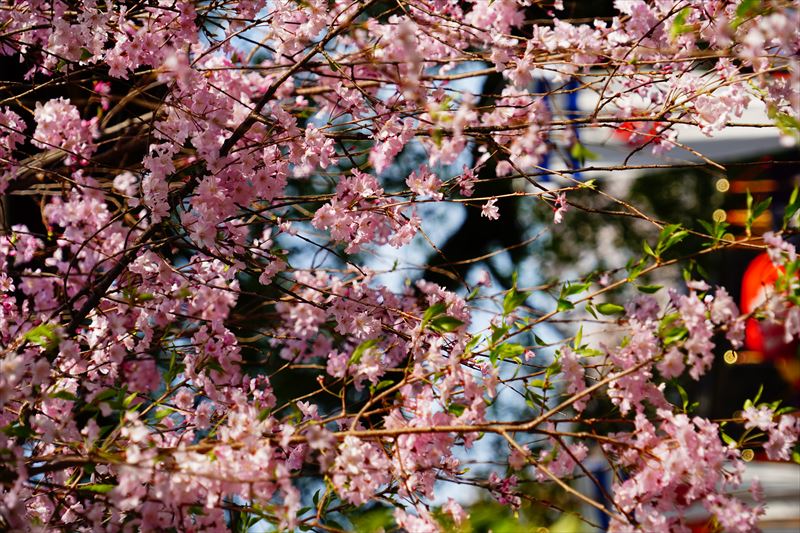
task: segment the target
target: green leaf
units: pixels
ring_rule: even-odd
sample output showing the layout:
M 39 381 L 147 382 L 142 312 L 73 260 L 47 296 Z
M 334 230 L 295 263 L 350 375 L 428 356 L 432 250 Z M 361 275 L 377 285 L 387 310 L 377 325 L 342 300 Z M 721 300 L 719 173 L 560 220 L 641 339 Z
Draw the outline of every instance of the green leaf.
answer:
M 366 350 L 370 349 L 378 345 L 379 339 L 370 339 L 363 342 L 356 347 L 348 362 L 349 365 L 357 364 L 360 360 Z
M 162 408 L 161 408 L 156 411 L 154 416 L 157 421 L 160 421 L 175 412 L 173 409 L 166 407 Z
M 743 17 L 747 16 L 755 11 L 759 8 L 761 4 L 761 0 L 742 0 L 737 7 L 736 12 L 736 17 Z
M 578 331 L 575 337 L 574 343 L 573 345 L 576 350 L 580 347 L 582 340 L 583 333 L 582 326 L 580 326 Z
M 677 37 L 692 30 L 691 26 L 686 24 L 686 20 L 691 12 L 691 8 L 687 7 L 677 13 L 670 28 L 670 36 L 673 40 Z
M 441 147 L 444 136 L 444 129 L 436 127 L 431 134 L 431 139 L 433 140 L 437 147 Z
M 449 413 L 453 414 L 455 416 L 460 416 L 466 410 L 466 406 L 462 404 L 454 403 L 449 405 L 447 409 Z
M 187 298 L 191 296 L 192 294 L 191 290 L 187 287 L 182 287 L 176 291 L 173 295 L 176 299 L 180 299 L 182 300 Z
M 81 489 L 97 493 L 103 494 L 111 492 L 116 486 L 112 484 L 90 484 L 88 485 L 84 485 L 80 487 Z
M 345 531 L 356 531 L 360 533 L 376 533 L 380 531 L 396 530 L 392 525 L 394 523 L 392 511 L 389 507 L 379 506 L 358 514 L 352 513 L 347 517 L 353 524 L 353 528 L 341 528 Z
M 421 327 L 424 329 L 427 324 L 435 317 L 442 314 L 446 311 L 446 304 L 442 302 L 438 302 L 427 309 L 423 315 Z
M 646 240 L 644 241 L 643 242 L 643 248 L 646 254 L 647 254 L 655 258 L 657 258 L 658 257 L 649 244 Z
M 682 408 L 684 412 L 688 409 L 687 408 L 689 402 L 688 395 L 685 389 L 680 385 L 676 383 L 675 386 L 681 398 L 682 402 Z
M 561 365 L 559 361 L 555 360 L 547 367 L 545 375 L 547 380 L 552 376 L 559 373 L 561 370 Z
M 797 212 L 800 207 L 800 202 L 798 202 L 798 186 L 795 186 L 789 200 L 788 204 L 785 209 L 783 219 L 783 229 L 787 228 L 792 218 Z
M 598 155 L 587 148 L 582 142 L 576 141 L 573 145 L 570 151 L 571 157 L 579 162 L 582 167 L 587 160 L 594 160 L 598 159 Z
M 665 241 L 671 235 L 680 228 L 680 224 L 668 224 L 663 227 L 659 235 L 658 242 L 660 243 Z
M 753 222 L 768 208 L 771 202 L 772 198 L 768 197 L 757 204 L 753 207 L 753 197 L 748 189 L 746 193 L 747 217 L 745 227 L 746 234 L 750 237 Z
M 55 325 L 51 324 L 41 324 L 29 330 L 24 336 L 24 339 L 40 346 L 47 348 L 51 347 L 55 344 L 57 345 L 60 339 L 59 338 L 55 331 Z
M 492 335 L 490 340 L 491 344 L 495 344 L 509 331 L 509 327 L 504 325 L 500 326 L 496 325 L 491 326 L 492 331 Z
M 137 392 L 134 392 L 130 394 L 123 400 L 123 407 L 127 409 L 131 404 L 138 394 Z
M 464 351 L 465 354 L 471 354 L 474 349 L 480 342 L 482 338 L 481 335 L 474 335 L 466 345 Z
M 59 399 L 70 401 L 76 401 L 77 397 L 72 393 L 66 390 L 60 390 L 56 392 L 49 395 L 50 398 Z
M 765 385 L 761 384 L 757 393 L 754 399 L 753 400 L 753 404 L 757 405 L 763 393 L 764 390 L 764 386 Z
M 714 220 L 713 222 L 710 222 L 699 220 L 700 224 L 705 228 L 708 234 L 712 236 L 712 243 L 704 243 L 704 247 L 714 246 L 721 240 L 730 224 L 726 222 Z
M 114 389 L 106 389 L 101 392 L 94 397 L 92 403 L 97 404 L 106 400 L 108 400 L 118 395 L 118 391 Z
M 669 249 L 680 242 L 688 235 L 688 231 L 682 230 L 680 224 L 671 224 L 665 226 L 660 233 L 657 245 L 654 253 L 654 257 L 659 257 Z
M 538 379 L 530 382 L 529 385 L 530 387 L 539 388 L 544 390 L 548 390 L 554 388 L 551 382 L 544 380 Z
M 588 289 L 592 284 L 587 282 L 586 283 L 582 283 L 568 284 L 563 287 L 561 291 L 561 297 L 564 298 L 580 293 Z
M 795 134 L 800 130 L 800 120 L 792 116 L 782 112 L 775 112 L 774 118 L 776 122 L 776 126 L 788 135 Z
M 526 404 L 534 410 L 546 404 L 545 398 L 541 395 L 537 393 L 530 389 L 527 389 L 525 393 Z
M 663 337 L 663 342 L 665 346 L 672 344 L 681 340 L 685 338 L 688 334 L 688 330 L 684 327 L 673 327 L 666 331 Z
M 664 242 L 663 246 L 661 251 L 663 252 L 667 250 L 682 241 L 689 234 L 687 230 L 682 230 L 676 232 L 669 237 L 669 239 Z
M 732 24 L 733 29 L 735 29 L 748 19 L 758 14 L 761 10 L 761 0 L 742 0 L 740 4 L 737 6 L 736 15 Z
M 800 141 L 800 120 L 788 114 L 779 111 L 772 106 L 768 108 L 768 116 L 773 119 L 776 126 L 781 132 L 785 136 L 792 138 L 797 142 Z
M 176 378 L 179 371 L 179 367 L 181 366 L 178 362 L 177 355 L 177 351 L 173 350 L 170 356 L 170 363 L 167 372 L 165 376 L 165 382 L 170 383 Z
M 795 449 L 792 453 L 792 461 L 793 461 L 798 464 L 800 464 L 800 451 L 796 450 Z
M 697 220 L 701 224 L 708 234 L 715 238 L 717 230 L 716 227 L 716 221 L 711 222 L 700 219 Z
M 382 380 L 376 385 L 374 391 L 376 392 L 389 387 L 393 385 L 395 381 L 389 380 Z
M 559 299 L 557 305 L 557 311 L 560 312 L 568 310 L 574 309 L 574 304 L 568 300 L 564 299 Z
M 505 295 L 503 303 L 503 315 L 506 316 L 515 310 L 524 303 L 530 294 L 530 292 L 518 292 L 515 284 Z
M 586 525 L 579 516 L 580 515 L 565 512 L 560 515 L 554 523 L 547 528 L 548 531 L 557 532 L 578 532 L 586 530 Z M 513 523 L 511 531 L 515 529 Z
M 557 311 L 561 312 L 562 311 L 574 309 L 574 305 L 568 298 L 568 297 L 584 291 L 592 285 L 589 281 L 584 283 L 578 283 L 566 284 L 561 288 L 560 295 L 557 301 Z
M 628 271 L 628 275 L 627 280 L 631 282 L 635 281 L 640 275 L 645 266 L 645 261 L 642 259 L 635 261 L 631 259 L 626 266 L 626 270 Z
M 6 434 L 8 437 L 26 440 L 36 434 L 33 429 L 26 425 L 20 425 L 17 421 L 2 428 L 2 432 Z
M 463 325 L 463 321 L 444 314 L 446 310 L 446 304 L 442 302 L 438 302 L 427 309 L 423 315 L 421 326 L 423 329 L 429 325 L 432 329 L 439 332 L 451 332 Z
M 702 277 L 703 279 L 707 279 L 710 278 L 709 274 L 701 264 L 695 263 L 695 269 L 698 275 Z
M 496 358 L 506 359 L 510 359 L 514 357 L 518 356 L 524 353 L 526 349 L 522 345 L 514 343 L 504 343 L 495 348 L 494 352 L 496 352 Z
M 726 433 L 722 432 L 721 437 L 726 444 L 737 446 L 738 445 L 737 441 L 728 435 Z
M 624 312 L 624 307 L 620 305 L 606 302 L 607 303 L 602 303 L 596 306 L 597 310 L 604 315 L 610 315 Z
M 451 332 L 455 330 L 464 324 L 463 321 L 450 316 L 445 315 L 434 318 L 431 322 L 431 328 L 436 331 L 443 332 Z
M 641 292 L 648 294 L 652 294 L 658 292 L 664 286 L 660 285 L 639 285 L 635 288 Z

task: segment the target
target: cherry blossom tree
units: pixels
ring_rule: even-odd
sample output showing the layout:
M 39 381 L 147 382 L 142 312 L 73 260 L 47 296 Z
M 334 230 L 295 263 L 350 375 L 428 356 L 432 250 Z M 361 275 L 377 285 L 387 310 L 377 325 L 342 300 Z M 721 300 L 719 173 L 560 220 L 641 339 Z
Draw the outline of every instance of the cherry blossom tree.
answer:
M 763 509 L 757 485 L 752 506 L 733 493 L 742 483 L 742 451 L 762 447 L 771 459 L 789 460 L 800 428 L 791 408 L 755 399 L 724 422 L 698 416 L 675 394 L 677 379 L 698 380 L 724 349 L 740 347 L 750 317 L 779 325 L 789 341 L 800 333 L 796 248 L 788 241 L 800 203 L 794 194 L 776 231 L 757 237 L 750 226 L 768 204 L 752 202 L 745 236 L 729 237 L 722 221 L 689 228 L 657 219 L 581 175 L 591 169 L 614 175 L 632 165 L 592 166 L 584 135 L 624 131 L 632 153 L 688 150 L 697 157 L 689 166 L 724 174 L 726 167 L 683 143 L 681 133 L 695 129 L 710 137 L 739 126 L 775 128 L 789 143 L 796 139 L 800 117 L 798 2 L 778 0 L 617 0 L 597 17 L 579 17 L 559 0 L 424 0 L 418 1 L 222 0 L 62 1 L 18 0 L 0 6 L 0 184 L 5 215 L 0 247 L 0 528 L 19 530 L 285 530 L 342 531 L 366 508 L 388 509 L 384 528 L 421 532 L 465 529 L 470 508 L 452 487 L 473 490 L 514 510 L 536 507 L 577 514 L 591 526 L 590 509 L 606 517 L 613 531 L 688 531 L 684 517 L 690 508 L 703 509 L 721 531 L 752 531 Z M 556 231 L 578 210 L 597 218 L 624 217 L 649 228 L 653 236 L 626 266 L 524 288 L 516 276 L 506 287 L 480 268 L 492 253 L 454 257 L 431 236 L 446 208 L 469 212 L 476 227 L 518 223 L 523 210 L 540 213 L 538 235 Z M 670 288 L 647 283 L 653 274 L 733 246 L 767 250 L 780 275 L 757 310 L 742 315 L 728 292 L 695 276 Z M 590 454 L 600 455 L 613 482 L 606 488 L 587 465 Z M 770 122 L 745 125 L 741 115 L 752 105 L 765 105 Z M 589 113 L 565 108 L 562 102 L 579 92 L 594 98 Z M 427 245 L 433 258 L 414 265 L 403 255 Z M 564 336 L 546 341 L 540 333 L 555 323 Z M 500 251 L 526 247 L 499 234 Z M 612 206 L 600 209 L 576 200 L 589 195 Z M 492 460 L 476 460 L 477 449 L 490 443 Z M 547 488 L 552 497 L 531 497 L 530 484 Z

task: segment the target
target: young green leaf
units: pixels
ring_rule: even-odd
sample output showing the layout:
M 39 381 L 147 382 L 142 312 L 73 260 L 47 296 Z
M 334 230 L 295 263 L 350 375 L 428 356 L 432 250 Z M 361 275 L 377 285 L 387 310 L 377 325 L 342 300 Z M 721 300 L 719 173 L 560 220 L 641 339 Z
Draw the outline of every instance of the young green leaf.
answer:
M 604 315 L 609 315 L 621 313 L 625 310 L 623 306 L 617 304 L 605 302 L 597 305 L 596 307 L 599 312 Z
M 761 10 L 761 0 L 742 0 L 740 4 L 738 5 L 735 13 L 735 17 L 731 24 L 731 28 L 735 30 L 743 23 L 758 14 Z
M 24 339 L 43 347 L 48 347 L 58 343 L 59 338 L 55 331 L 55 326 L 52 324 L 41 324 L 29 330 L 24 336 Z
M 560 312 L 574 309 L 574 304 L 568 300 L 564 299 L 559 299 L 557 303 L 557 311 Z
M 504 316 L 509 314 L 515 310 L 524 303 L 530 294 L 530 292 L 519 292 L 517 289 L 515 284 L 505 295 L 503 303 L 503 312 Z
M 348 365 L 357 364 L 360 360 L 364 353 L 366 351 L 378 345 L 379 339 L 370 339 L 363 342 L 356 347 L 351 356 L 349 360 Z
M 753 206 L 753 198 L 748 189 L 746 198 L 747 210 L 747 217 L 745 227 L 746 234 L 750 237 L 753 223 L 766 211 L 766 209 L 770 206 L 772 198 L 768 197 Z
M 577 283 L 567 284 L 562 288 L 561 293 L 561 298 L 565 298 L 573 295 L 578 294 L 588 289 L 592 284 L 588 282 L 583 283 Z
M 786 229 L 794 216 L 800 208 L 800 202 L 798 202 L 798 188 L 799 187 L 795 186 L 790 196 L 788 204 L 784 210 L 783 223 L 782 228 Z
M 79 487 L 82 490 L 103 494 L 111 492 L 116 486 L 112 484 L 97 484 L 93 484 L 83 485 Z
M 639 285 L 635 287 L 641 292 L 648 294 L 652 294 L 658 292 L 664 286 L 660 285 Z
M 421 325 L 422 329 L 435 317 L 442 314 L 446 311 L 446 304 L 442 302 L 439 302 L 429 307 L 425 312 L 424 312 Z
M 430 324 L 432 329 L 439 332 L 451 332 L 455 330 L 464 323 L 460 320 L 450 316 L 445 315 L 443 316 L 439 316 L 433 319 Z
M 725 433 L 724 432 L 720 434 L 722 438 L 725 443 L 731 445 L 736 446 L 738 445 L 737 441 Z
M 685 22 L 691 13 L 691 8 L 687 7 L 677 13 L 670 28 L 670 36 L 673 41 L 676 37 L 689 32 L 693 28 Z
M 598 157 L 598 155 L 587 148 L 583 143 L 576 141 L 573 145 L 570 151 L 570 154 L 572 158 L 579 162 L 580 165 L 583 166 L 587 160 L 596 160 Z

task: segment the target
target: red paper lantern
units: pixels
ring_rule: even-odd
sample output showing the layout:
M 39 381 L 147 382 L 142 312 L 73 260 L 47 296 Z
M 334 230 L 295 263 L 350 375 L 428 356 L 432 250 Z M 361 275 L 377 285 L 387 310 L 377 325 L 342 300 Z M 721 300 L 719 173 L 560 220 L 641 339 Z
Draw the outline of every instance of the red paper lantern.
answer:
M 797 342 L 788 343 L 784 342 L 784 330 L 783 325 L 766 321 L 759 321 L 753 318 L 749 318 L 746 323 L 745 346 L 747 350 L 760 353 L 765 361 L 791 356 L 796 352 Z M 781 272 L 772 262 L 767 254 L 763 253 L 751 261 L 746 270 L 742 279 L 741 306 L 742 312 L 749 313 L 764 302 L 767 290 L 773 287 Z

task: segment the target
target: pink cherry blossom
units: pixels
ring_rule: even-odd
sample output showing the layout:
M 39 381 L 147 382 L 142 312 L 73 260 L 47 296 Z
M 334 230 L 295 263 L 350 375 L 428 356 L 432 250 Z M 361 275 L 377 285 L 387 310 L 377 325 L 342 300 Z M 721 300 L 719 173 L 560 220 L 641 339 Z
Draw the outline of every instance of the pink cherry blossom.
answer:
M 490 198 L 482 207 L 481 212 L 481 216 L 488 218 L 490 220 L 496 220 L 500 218 L 499 212 L 499 208 L 495 205 L 497 200 L 496 198 Z
M 565 193 L 560 193 L 557 197 L 554 203 L 554 213 L 553 220 L 555 224 L 559 224 L 563 221 L 564 213 L 566 213 L 569 207 L 567 203 Z

